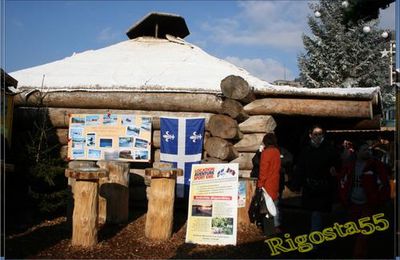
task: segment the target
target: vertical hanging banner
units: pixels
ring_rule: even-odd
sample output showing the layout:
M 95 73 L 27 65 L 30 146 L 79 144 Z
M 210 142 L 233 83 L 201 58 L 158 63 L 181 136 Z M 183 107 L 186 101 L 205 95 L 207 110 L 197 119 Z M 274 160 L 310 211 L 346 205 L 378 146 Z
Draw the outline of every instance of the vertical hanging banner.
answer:
M 239 172 L 237 163 L 231 164 L 196 164 L 192 166 L 189 199 L 187 229 L 185 242 L 190 243 L 214 245 L 236 245 L 237 237 L 237 219 L 238 197 L 238 178 Z
M 173 163 L 174 167 L 183 169 L 183 176 L 178 176 L 177 181 L 177 197 L 184 197 L 185 191 L 189 189 L 190 176 L 192 164 L 201 162 L 203 146 L 205 123 L 205 118 L 183 118 L 161 117 L 160 120 L 161 144 L 160 153 L 160 160 L 163 162 L 168 162 Z

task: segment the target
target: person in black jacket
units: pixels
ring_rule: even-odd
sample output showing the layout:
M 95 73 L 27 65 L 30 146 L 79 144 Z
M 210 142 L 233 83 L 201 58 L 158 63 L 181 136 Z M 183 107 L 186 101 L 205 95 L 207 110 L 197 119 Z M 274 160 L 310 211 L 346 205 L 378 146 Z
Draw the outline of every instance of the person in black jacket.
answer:
M 325 140 L 325 133 L 322 127 L 318 125 L 315 125 L 310 128 L 309 133 L 310 142 L 302 149 L 298 157 L 294 172 L 294 189 L 299 190 L 302 186 L 302 206 L 311 212 L 311 231 L 321 231 L 323 226 L 322 221 L 322 217 L 323 213 L 330 212 L 332 207 L 334 197 L 336 193 L 335 188 L 335 167 L 337 167 L 339 162 L 339 156 L 334 147 Z

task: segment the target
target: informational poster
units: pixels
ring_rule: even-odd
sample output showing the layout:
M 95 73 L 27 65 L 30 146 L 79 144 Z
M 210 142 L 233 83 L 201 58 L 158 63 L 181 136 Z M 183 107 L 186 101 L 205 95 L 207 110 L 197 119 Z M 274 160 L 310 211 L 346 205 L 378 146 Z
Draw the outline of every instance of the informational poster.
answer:
M 112 160 L 127 161 L 148 162 L 151 158 L 150 154 L 151 148 L 151 117 L 147 117 L 135 115 L 119 114 L 111 114 L 72 114 L 70 117 L 68 146 L 68 156 L 70 160 Z
M 238 174 L 239 176 L 238 164 L 192 164 L 189 198 L 188 216 L 186 236 L 186 243 L 217 245 L 236 245 L 237 237 L 237 220 L 238 186 Z

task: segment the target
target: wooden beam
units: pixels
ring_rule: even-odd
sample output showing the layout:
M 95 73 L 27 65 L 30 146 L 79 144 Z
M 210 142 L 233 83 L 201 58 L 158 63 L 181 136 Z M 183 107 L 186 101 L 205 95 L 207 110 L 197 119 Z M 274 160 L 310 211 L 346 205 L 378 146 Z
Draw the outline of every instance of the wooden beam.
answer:
M 245 112 L 251 115 L 289 115 L 293 116 L 297 115 L 312 116 L 330 117 L 349 118 L 373 118 L 372 101 L 333 100 L 305 99 L 267 98 L 263 99 L 256 100 L 244 107 Z
M 174 112 L 168 111 L 159 111 L 137 110 L 131 110 L 109 109 L 105 108 L 95 109 L 73 108 L 63 108 L 51 107 L 47 108 L 41 107 L 19 107 L 14 110 L 14 123 L 20 128 L 31 128 L 34 121 L 40 120 L 44 113 L 44 118 L 49 122 L 51 126 L 58 128 L 65 128 L 69 126 L 69 114 L 104 114 L 108 113 L 115 114 L 132 114 L 152 117 L 152 129 L 160 129 L 160 117 L 205 117 L 205 128 L 208 129 L 208 122 L 210 118 L 215 113 L 199 112 L 184 112 L 178 111 Z
M 268 115 L 255 115 L 257 116 L 252 116 L 250 117 L 245 121 L 239 124 L 239 128 L 242 133 L 262 133 L 273 132 L 277 125 L 273 117 Z
M 81 108 L 104 109 L 119 109 L 142 110 L 178 111 L 197 112 L 205 112 L 218 113 L 221 111 L 222 99 L 214 94 L 198 93 L 158 93 L 114 92 L 87 92 L 83 91 L 65 92 L 52 92 L 42 93 L 38 91 L 26 97 L 23 93 L 15 96 L 15 106 L 35 106 L 58 107 Z
M 221 81 L 220 86 L 222 92 L 224 96 L 233 99 L 238 100 L 244 103 L 248 103 L 253 101 L 254 99 L 255 101 L 255 95 L 252 89 L 247 82 L 247 81 L 242 78 L 243 77 L 233 75 L 229 75 Z

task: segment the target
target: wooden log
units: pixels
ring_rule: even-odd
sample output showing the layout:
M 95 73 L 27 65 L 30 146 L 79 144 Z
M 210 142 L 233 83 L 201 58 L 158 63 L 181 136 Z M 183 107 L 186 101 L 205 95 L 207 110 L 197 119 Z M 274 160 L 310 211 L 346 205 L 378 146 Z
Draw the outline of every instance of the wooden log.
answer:
M 213 137 L 220 137 L 224 139 L 240 139 L 242 134 L 241 133 L 238 126 L 237 121 L 236 121 L 230 117 L 225 115 L 215 115 L 210 118 L 209 124 L 210 132 Z
M 239 124 L 239 128 L 242 133 L 264 133 L 273 132 L 276 127 L 276 123 L 273 117 L 268 115 L 255 115 L 257 116 L 252 116 L 250 117 L 245 121 Z
M 93 109 L 71 108 L 61 108 L 51 107 L 47 108 L 27 107 L 17 107 L 14 112 L 14 123 L 20 128 L 31 128 L 34 121 L 40 119 L 43 112 L 50 125 L 57 128 L 67 128 L 69 125 L 69 114 L 104 114 L 108 113 L 115 114 L 129 114 L 147 116 L 152 117 L 152 129 L 160 129 L 160 117 L 205 117 L 205 128 L 208 129 L 208 122 L 213 113 L 197 112 L 186 112 L 156 111 L 134 110 L 124 110 L 101 108 L 103 109 Z
M 242 122 L 249 118 L 249 115 L 244 111 L 243 106 L 241 103 L 235 100 L 228 98 L 227 98 L 223 101 L 222 105 L 222 109 L 221 113 L 224 114 L 225 114 L 231 117 L 239 122 Z
M 274 115 L 278 114 L 283 115 L 293 115 L 315 116 L 328 117 L 351 118 L 372 118 L 373 114 L 372 105 L 371 101 L 334 100 L 306 99 L 296 99 L 274 98 L 265 98 L 256 100 L 251 103 L 246 105 L 244 109 L 249 115 Z
M 38 106 L 38 100 L 44 95 L 42 102 L 40 102 L 41 106 L 67 108 L 86 108 L 99 109 L 103 108 L 112 109 L 151 110 L 170 111 L 204 112 L 219 113 L 221 109 L 222 100 L 214 94 L 200 93 L 150 93 L 118 92 L 89 92 L 85 91 L 63 92 L 48 92 L 44 94 L 39 91 L 32 94 L 26 99 L 24 94 L 16 95 L 15 100 L 16 106 Z
M 68 155 L 68 146 L 66 145 L 64 145 L 60 147 L 59 152 L 60 158 L 65 161 L 67 161 Z
M 173 212 L 175 196 L 175 190 L 176 176 L 172 175 L 168 178 L 152 178 L 151 183 L 151 187 L 148 198 L 148 210 L 146 216 L 145 232 L 145 236 L 150 239 L 159 240 L 166 240 L 170 238 L 172 234 L 173 220 Z
M 257 134 L 244 134 L 242 139 L 234 145 L 234 146 L 238 152 L 256 152 L 259 148 L 262 143 L 263 139 L 263 138 L 265 134 L 259 133 L 255 133 Z
M 242 170 L 250 170 L 253 168 L 252 159 L 254 157 L 255 153 L 243 152 L 241 153 L 239 153 L 238 157 L 230 162 L 231 163 L 238 163 L 239 165 L 239 169 Z
M 153 162 L 153 168 L 158 168 L 156 169 L 165 168 L 173 168 L 173 164 L 172 163 L 164 162 Z M 146 169 L 144 172 L 144 182 L 146 186 L 150 186 L 151 184 L 151 174 L 150 176 L 146 174 Z M 147 196 L 148 198 L 149 191 L 150 190 L 146 190 Z
M 69 178 L 73 178 L 79 180 L 98 180 L 96 179 L 107 177 L 107 171 L 103 169 L 100 169 L 96 167 L 92 167 L 90 168 L 86 168 L 66 169 L 65 172 L 65 176 Z
M 231 160 L 237 157 L 238 153 L 231 143 L 226 140 L 219 137 L 210 137 L 207 141 L 205 145 L 205 149 L 208 155 L 212 157 L 218 158 L 222 160 Z
M 129 163 L 117 161 L 98 161 L 97 164 L 100 168 L 105 169 L 109 172 L 108 178 L 102 178 L 99 182 L 100 186 L 99 207 L 99 223 L 111 223 L 116 224 L 125 223 L 128 221 L 129 205 Z
M 246 178 L 250 178 L 251 176 L 251 170 L 239 170 L 239 177 Z
M 68 143 L 68 129 L 66 128 L 57 128 L 56 130 L 55 128 L 55 133 L 57 137 L 57 139 L 59 143 L 59 144 L 63 145 L 67 145 Z
M 213 164 L 224 163 L 228 163 L 228 161 L 225 161 L 218 158 L 212 157 L 209 157 L 205 158 L 202 160 L 201 161 L 202 164 Z
M 164 168 L 173 168 L 173 164 L 172 163 L 164 162 L 154 162 L 153 164 L 153 168 L 159 168 L 157 169 Z M 145 175 L 146 177 L 146 172 Z
M 73 212 L 74 206 L 74 194 L 76 179 L 74 178 L 68 177 L 68 192 L 67 213 L 67 221 L 68 225 L 72 225 Z M 84 161 L 74 160 L 76 161 L 72 161 L 68 162 L 68 169 L 72 170 L 80 168 L 92 168 L 96 167 L 96 165 L 94 161 Z M 65 153 L 65 157 L 67 155 L 66 151 Z M 62 146 L 65 147 L 67 146 Z
M 94 168 L 96 167 L 96 163 L 93 161 L 85 161 L 76 160 L 68 162 L 68 168 L 70 169 L 87 168 Z
M 233 99 L 238 100 L 244 103 L 248 103 L 253 101 L 254 99 L 255 101 L 255 96 L 253 91 L 247 82 L 247 81 L 242 78 L 243 77 L 233 75 L 229 75 L 221 81 L 220 87 L 222 92 L 224 96 Z
M 160 162 L 160 149 L 155 149 L 154 152 L 154 158 L 153 156 L 154 160 L 152 161 L 156 162 Z
M 160 130 L 154 130 L 152 136 L 152 147 L 156 148 L 160 148 L 161 144 L 161 137 Z
M 96 168 L 83 168 L 69 169 L 69 168 L 65 170 L 65 176 L 69 178 L 75 178 L 76 180 L 74 190 L 74 197 L 75 201 L 74 205 L 73 216 L 72 244 L 73 246 L 92 247 L 97 244 L 97 229 L 98 207 L 98 182 L 99 178 L 106 177 L 108 174 L 107 170 Z
M 238 209 L 238 223 L 242 225 L 250 225 L 251 223 L 248 215 L 248 211 L 250 206 L 251 200 L 254 194 L 256 186 L 257 179 L 255 178 L 241 178 L 240 181 L 245 181 L 246 183 L 246 200 L 245 207 L 239 208 Z
M 73 213 L 72 246 L 92 247 L 97 244 L 97 226 L 98 204 L 98 183 L 96 180 L 92 180 L 88 181 L 80 180 L 75 183 L 75 193 L 74 195 L 75 201 Z
M 178 176 L 183 176 L 183 169 L 175 168 L 146 168 L 145 171 L 145 175 L 147 176 L 151 176 L 151 178 L 174 178 Z

